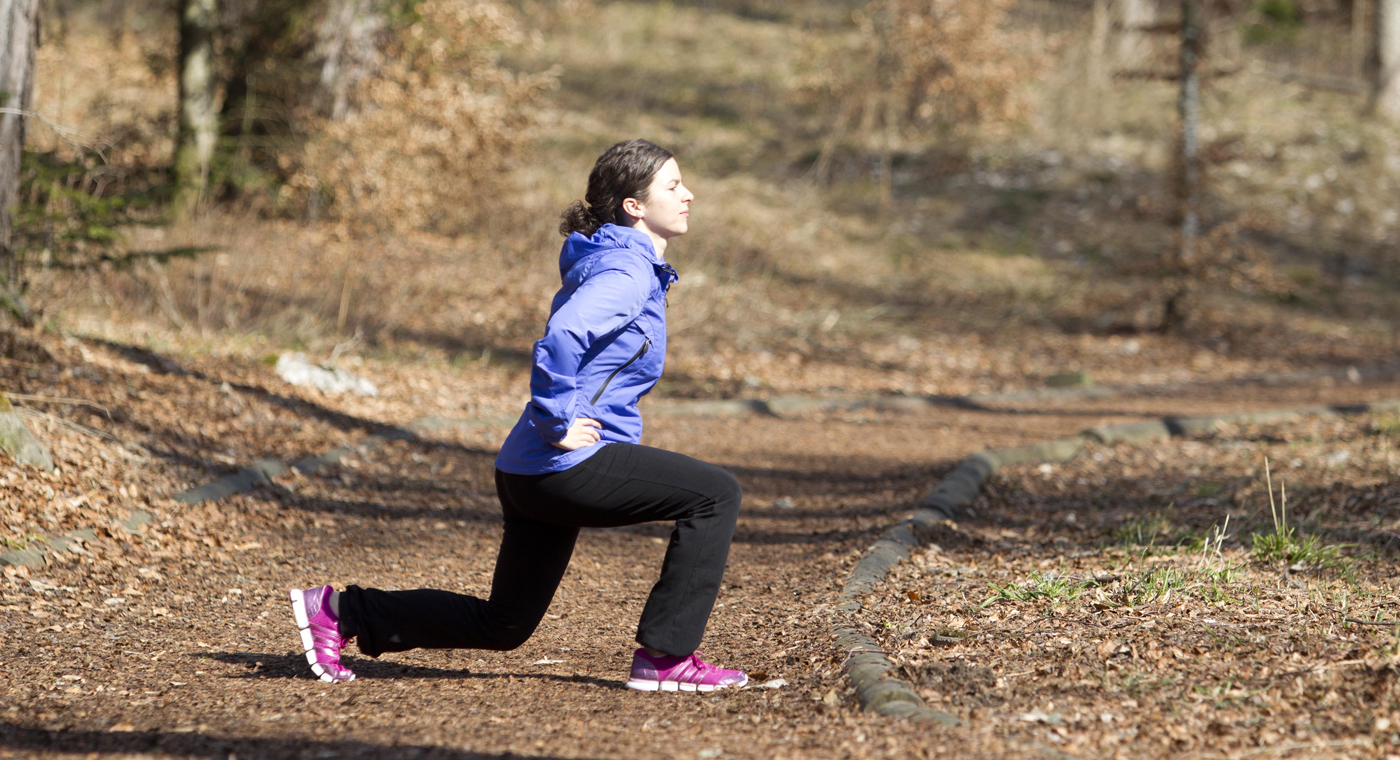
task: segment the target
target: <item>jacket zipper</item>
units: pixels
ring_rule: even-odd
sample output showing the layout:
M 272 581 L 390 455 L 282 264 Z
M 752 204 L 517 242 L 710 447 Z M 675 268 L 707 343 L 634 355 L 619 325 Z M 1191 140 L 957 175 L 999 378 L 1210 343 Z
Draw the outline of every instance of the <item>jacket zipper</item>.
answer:
M 590 405 L 595 405 L 598 401 L 613 379 L 622 371 L 634 363 L 645 354 L 649 350 L 650 340 L 646 339 L 643 344 L 633 356 L 628 361 L 611 372 L 607 377 L 602 385 L 590 400 Z

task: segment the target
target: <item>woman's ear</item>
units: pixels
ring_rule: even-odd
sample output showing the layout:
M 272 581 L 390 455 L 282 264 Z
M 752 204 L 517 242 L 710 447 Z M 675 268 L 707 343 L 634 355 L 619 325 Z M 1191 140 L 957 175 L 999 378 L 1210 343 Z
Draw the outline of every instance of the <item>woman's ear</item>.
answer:
M 644 207 L 636 198 L 625 198 L 621 205 L 623 211 L 635 219 L 639 220 L 643 218 L 645 214 Z

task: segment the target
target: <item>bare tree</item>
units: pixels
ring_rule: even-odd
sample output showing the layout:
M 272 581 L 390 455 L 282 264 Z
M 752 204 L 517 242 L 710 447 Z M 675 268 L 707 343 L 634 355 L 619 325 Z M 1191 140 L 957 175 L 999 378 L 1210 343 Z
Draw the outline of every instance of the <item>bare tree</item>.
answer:
M 316 31 L 316 53 L 322 62 L 320 71 L 319 106 L 333 121 L 342 121 L 349 116 L 351 108 L 351 93 L 362 81 L 376 73 L 382 61 L 377 38 L 386 31 L 387 23 L 379 3 L 374 0 L 331 0 L 326 16 Z
M 1115 53 L 1116 63 L 1120 68 L 1131 69 L 1141 68 L 1145 66 L 1151 50 L 1149 29 L 1157 19 L 1155 0 L 1117 0 L 1114 9 L 1114 24 L 1120 29 Z
M 1391 121 L 1400 122 L 1400 0 L 1377 0 L 1375 7 L 1375 77 L 1371 103 L 1377 112 Z
M 38 45 L 38 0 L 0 0 L 0 109 L 0 175 L 0 280 L 0 294 L 9 301 L 8 306 L 23 319 L 27 318 L 20 294 L 19 260 L 13 249 L 12 233 L 13 211 L 19 201 L 20 177 L 25 135 L 25 114 L 30 108 L 36 49 Z
M 1175 262 L 1167 268 L 1178 276 L 1165 301 L 1160 330 L 1172 330 L 1185 320 L 1182 302 L 1188 295 L 1193 283 L 1192 271 L 1199 237 L 1199 202 L 1201 191 L 1201 171 L 1198 150 L 1198 132 L 1200 109 L 1201 80 L 1199 65 L 1202 52 L 1202 35 L 1201 0 L 1181 0 L 1178 113 L 1180 130 L 1177 161 L 1176 193 L 1180 217 L 1180 247 L 1166 258 Z
M 218 116 L 214 104 L 217 79 L 215 70 L 214 41 L 217 20 L 216 0 L 181 0 L 179 104 L 179 131 L 174 160 L 175 187 L 174 210 L 177 217 L 188 218 L 196 212 L 207 188 L 209 170 L 218 137 Z

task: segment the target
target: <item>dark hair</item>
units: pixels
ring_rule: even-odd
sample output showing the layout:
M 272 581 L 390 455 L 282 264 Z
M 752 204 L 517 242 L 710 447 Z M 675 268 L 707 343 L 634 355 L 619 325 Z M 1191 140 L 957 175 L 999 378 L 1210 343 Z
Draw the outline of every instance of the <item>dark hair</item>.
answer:
M 651 181 L 664 163 L 674 156 L 671 152 L 643 139 L 634 139 L 612 145 L 599 156 L 589 176 L 587 191 L 583 201 L 575 201 L 561 215 L 560 233 L 566 237 L 575 231 L 589 237 L 607 222 L 629 227 L 632 223 L 621 205 L 626 198 L 646 201 Z

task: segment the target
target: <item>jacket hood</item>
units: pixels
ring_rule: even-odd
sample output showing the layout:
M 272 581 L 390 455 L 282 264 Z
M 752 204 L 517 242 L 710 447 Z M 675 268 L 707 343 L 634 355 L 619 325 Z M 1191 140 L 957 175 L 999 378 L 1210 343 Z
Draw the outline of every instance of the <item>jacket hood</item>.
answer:
M 559 262 L 561 277 L 565 275 L 579 262 L 609 250 L 628 249 L 638 252 L 648 260 L 654 262 L 658 261 L 652 241 L 647 234 L 634 228 L 621 226 L 609 223 L 602 226 L 589 238 L 577 232 L 571 233 L 563 244 Z

